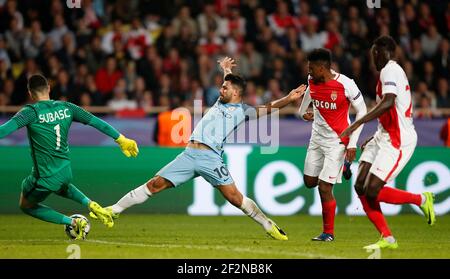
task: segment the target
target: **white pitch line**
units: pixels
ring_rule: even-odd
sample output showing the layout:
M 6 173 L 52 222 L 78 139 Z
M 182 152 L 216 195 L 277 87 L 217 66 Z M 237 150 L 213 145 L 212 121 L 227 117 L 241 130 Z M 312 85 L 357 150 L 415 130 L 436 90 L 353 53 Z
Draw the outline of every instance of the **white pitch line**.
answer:
M 331 255 L 316 254 L 312 253 L 292 252 L 277 250 L 268 251 L 257 249 L 252 248 L 247 248 L 231 247 L 220 245 L 192 245 L 170 244 L 147 244 L 143 243 L 123 242 L 118 242 L 98 240 L 88 240 L 83 240 L 89 243 L 110 245 L 129 246 L 139 247 L 160 248 L 183 248 L 187 249 L 208 250 L 212 249 L 225 251 L 229 252 L 248 253 L 254 253 L 268 255 L 272 255 L 276 254 L 282 256 L 302 257 L 311 258 L 338 259 L 343 259 L 343 257 L 339 257 Z M 29 239 L 25 240 L 0 240 L 0 242 L 60 242 L 63 240 L 47 239 Z M 62 242 L 68 243 L 72 243 L 72 241 L 68 240 Z

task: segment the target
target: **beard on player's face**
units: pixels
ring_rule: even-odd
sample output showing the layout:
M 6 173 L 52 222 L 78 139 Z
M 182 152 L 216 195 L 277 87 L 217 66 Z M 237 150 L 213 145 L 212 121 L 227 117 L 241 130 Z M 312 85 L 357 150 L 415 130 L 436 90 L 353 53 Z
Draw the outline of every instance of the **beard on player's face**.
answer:
M 312 78 L 314 82 L 319 83 L 320 83 L 324 82 L 325 78 L 324 73 L 324 67 L 319 65 L 310 63 L 309 66 L 309 74 Z
M 221 89 L 220 94 L 219 101 L 224 104 L 229 103 L 231 100 L 232 96 L 232 92 L 229 91 L 225 92 L 222 90 Z
M 310 75 L 311 75 L 314 82 L 320 83 L 324 82 L 324 78 L 323 71 L 320 71 L 316 70 L 315 72 L 311 72 Z

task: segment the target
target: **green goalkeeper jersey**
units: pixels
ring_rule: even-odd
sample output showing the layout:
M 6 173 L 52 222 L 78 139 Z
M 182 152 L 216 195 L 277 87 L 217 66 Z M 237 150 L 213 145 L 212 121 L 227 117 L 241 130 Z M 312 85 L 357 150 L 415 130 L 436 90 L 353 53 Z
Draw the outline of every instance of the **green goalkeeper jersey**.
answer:
M 55 174 L 63 168 L 70 165 L 68 138 L 69 129 L 73 121 L 75 121 L 92 126 L 116 140 L 120 135 L 118 131 L 102 120 L 81 108 L 71 103 L 61 101 L 47 100 L 24 106 L 10 121 L 0 127 L 0 138 L 5 136 L 20 128 L 26 126 L 27 128 L 33 164 L 32 172 L 35 177 L 49 177 Z

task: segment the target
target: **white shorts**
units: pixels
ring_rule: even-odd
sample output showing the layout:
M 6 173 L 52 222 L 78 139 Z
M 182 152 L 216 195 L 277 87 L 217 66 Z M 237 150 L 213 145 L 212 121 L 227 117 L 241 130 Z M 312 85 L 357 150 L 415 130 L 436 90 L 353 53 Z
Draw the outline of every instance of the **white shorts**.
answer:
M 342 182 L 342 173 L 343 165 L 345 157 L 345 152 L 346 148 L 344 144 L 334 143 L 333 144 L 321 145 L 316 142 L 311 140 L 308 147 L 306 156 L 305 161 L 304 170 L 304 174 L 308 176 L 315 177 L 319 177 L 320 180 L 333 184 L 340 183 Z
M 373 164 L 371 165 L 370 172 L 385 182 L 395 178 L 399 174 L 409 161 L 413 154 L 417 143 L 417 139 L 407 146 L 403 146 L 399 149 L 394 148 L 389 140 L 382 136 L 375 136 L 372 140 L 368 142 L 359 160 L 361 163 L 362 161 Z

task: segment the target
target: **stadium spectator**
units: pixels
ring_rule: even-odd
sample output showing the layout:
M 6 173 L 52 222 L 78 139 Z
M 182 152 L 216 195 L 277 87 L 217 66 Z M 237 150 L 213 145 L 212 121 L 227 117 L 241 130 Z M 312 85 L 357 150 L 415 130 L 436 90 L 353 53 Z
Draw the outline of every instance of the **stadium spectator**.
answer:
M 38 66 L 35 61 L 36 60 L 31 59 L 27 59 L 25 63 L 25 65 L 24 69 L 20 75 L 15 81 L 15 89 L 11 97 L 11 104 L 14 105 L 21 105 L 29 101 L 29 96 L 27 93 L 27 87 L 26 87 L 28 80 L 32 75 L 40 73 L 39 72 Z
M 113 90 L 116 85 L 117 81 L 122 78 L 123 74 L 117 67 L 117 63 L 114 57 L 108 57 L 103 68 L 100 68 L 97 72 L 95 78 L 98 91 L 104 95 L 105 99 L 108 99 Z
M 56 84 L 52 89 L 50 93 L 51 98 L 54 100 L 70 101 L 70 102 L 78 104 L 79 102 L 78 96 L 75 95 L 76 93 L 74 89 L 73 90 L 74 86 L 70 79 L 69 73 L 65 70 L 63 69 L 57 73 L 57 80 Z
M 6 47 L 6 42 L 4 36 L 3 37 L 1 33 L 0 35 L 0 60 L 6 69 L 7 70 L 9 70 L 11 67 L 11 61 L 9 56 L 8 51 Z
M 254 82 L 257 88 L 265 87 L 268 81 L 275 76 L 282 83 L 281 87 L 295 87 L 294 81 L 305 83 L 307 76 L 304 57 L 310 49 L 324 46 L 332 50 L 336 67 L 343 73 L 354 79 L 362 90 L 367 87 L 367 95 L 374 99 L 376 76 L 368 58 L 369 42 L 379 34 L 392 34 L 399 44 L 398 58 L 408 77 L 413 92 L 421 92 L 417 88 L 421 82 L 427 83 L 427 91 L 435 92 L 423 99 L 422 106 L 448 108 L 440 80 L 450 80 L 450 4 L 425 1 L 398 1 L 380 9 L 368 9 L 364 1 L 350 1 L 346 4 L 329 5 L 329 1 L 284 1 L 186 1 L 84 1 L 81 9 L 70 9 L 60 0 L 49 1 L 49 8 L 39 8 L 35 1 L 4 0 L 0 13 L 0 91 L 5 104 L 25 104 L 27 94 L 22 94 L 24 78 L 32 72 L 41 72 L 49 76 L 51 83 L 57 84 L 58 75 L 62 69 L 67 71 L 74 87 L 74 96 L 81 98 L 81 93 L 86 93 L 91 97 L 90 104 L 104 106 L 111 95 L 117 79 L 125 78 L 127 85 L 126 90 L 134 101 L 141 102 L 142 96 L 148 96 L 150 107 L 158 104 L 162 92 L 169 92 L 171 96 L 182 96 L 182 104 L 189 105 L 194 100 L 203 98 L 208 103 L 213 103 L 210 98 L 214 98 L 214 77 L 217 72 L 215 61 L 227 53 L 232 55 L 239 61 L 238 72 Z M 102 68 L 111 57 L 116 63 L 114 75 L 105 75 L 106 68 Z M 14 93 L 9 97 L 4 94 L 6 80 L 12 78 L 15 84 Z M 145 80 L 145 86 L 138 95 L 134 93 L 135 80 L 140 77 Z M 420 106 L 422 96 L 416 96 L 415 106 Z M 83 77 L 77 77 L 82 64 Z M 91 81 L 96 76 L 96 84 Z
M 127 98 L 126 89 L 126 81 L 123 79 L 119 79 L 116 86 L 115 86 L 113 94 L 113 98 L 109 101 L 108 102 L 108 107 L 115 111 L 119 111 L 127 109 L 135 109 L 139 106 L 137 106 L 137 102 L 134 100 L 130 100 Z
M 294 18 L 289 12 L 289 8 L 286 2 L 282 1 L 278 1 L 277 3 L 277 7 L 276 12 L 268 16 L 269 25 L 272 30 L 277 37 L 280 37 L 284 35 L 289 27 L 294 27 L 295 25 Z
M 90 45 L 86 47 L 85 52 L 82 56 L 84 56 L 83 59 L 85 59 L 88 66 L 90 72 L 92 73 L 96 73 L 103 63 L 106 56 L 106 54 L 102 51 L 101 46 L 101 40 L 100 36 L 94 36 L 90 42 Z
M 325 40 L 323 34 L 317 33 L 316 29 L 316 25 L 312 22 L 308 22 L 305 27 L 305 31 L 300 34 L 300 38 L 302 47 L 302 51 L 309 52 L 316 48 L 320 48 L 324 46 Z
M 181 31 L 183 27 L 188 27 L 193 37 L 197 37 L 198 35 L 197 25 L 195 21 L 191 16 L 191 12 L 189 6 L 185 5 L 181 7 L 180 7 L 179 11 L 176 17 L 173 18 L 171 24 L 173 28 L 174 35 L 178 37 L 179 36 L 181 35 Z
M 259 52 L 255 50 L 254 44 L 251 42 L 246 42 L 244 46 L 243 52 L 237 56 L 238 65 L 237 66 L 237 70 L 244 78 L 257 80 L 260 76 L 262 71 L 263 63 L 263 57 Z
M 437 73 L 438 75 L 444 77 L 448 79 L 450 78 L 450 44 L 448 39 L 443 39 L 441 42 L 440 47 L 435 57 L 434 62 L 435 67 L 436 65 Z
M 444 144 L 444 146 L 450 147 L 450 118 L 448 118 L 445 122 L 441 129 L 440 133 L 440 137 Z
M 435 54 L 439 46 L 441 39 L 442 41 L 442 36 L 439 34 L 435 25 L 431 25 L 429 26 L 428 27 L 427 32 L 422 34 L 420 40 L 421 38 L 421 43 L 424 55 L 429 58 L 433 57 Z
M 55 16 L 54 20 L 54 24 L 53 28 L 48 35 L 48 36 L 52 41 L 55 50 L 59 50 L 63 47 L 62 43 L 62 39 L 65 34 L 68 33 L 72 36 L 74 36 L 74 35 L 68 28 L 65 22 L 63 15 L 59 14 Z
M 173 98 L 168 111 L 162 112 L 158 114 L 157 119 L 155 130 L 155 140 L 159 146 L 172 147 L 184 147 L 188 141 L 191 134 L 191 114 L 184 110 L 180 110 L 174 111 L 181 105 L 180 98 Z M 177 131 L 179 133 L 174 133 L 173 131 Z
M 41 46 L 44 44 L 46 36 L 43 32 L 41 28 L 41 23 L 37 20 L 33 20 L 31 24 L 31 26 L 30 30 L 27 30 L 25 34 L 23 48 L 24 46 L 24 54 L 26 58 L 36 58 L 38 55 L 40 51 Z
M 126 40 L 125 35 L 126 33 L 124 32 L 122 23 L 121 19 L 117 18 L 112 24 L 112 28 L 102 36 L 101 48 L 105 54 L 112 54 L 114 51 L 114 41 L 118 41 L 124 44 Z
M 127 37 L 126 48 L 129 54 L 132 59 L 137 60 L 141 58 L 144 54 L 145 50 L 149 45 L 153 44 L 153 41 L 150 35 L 143 26 L 139 18 L 133 18 L 131 25 L 131 30 L 128 32 Z
M 16 19 L 15 17 L 11 19 L 9 27 L 5 33 L 4 35 L 8 49 L 12 62 L 20 62 L 22 58 L 22 47 L 25 35 L 23 29 L 20 29 L 19 24 L 17 18 Z
M 448 80 L 444 78 L 440 78 L 438 81 L 437 90 L 437 107 L 440 108 L 449 108 L 450 106 L 450 91 L 449 84 Z

